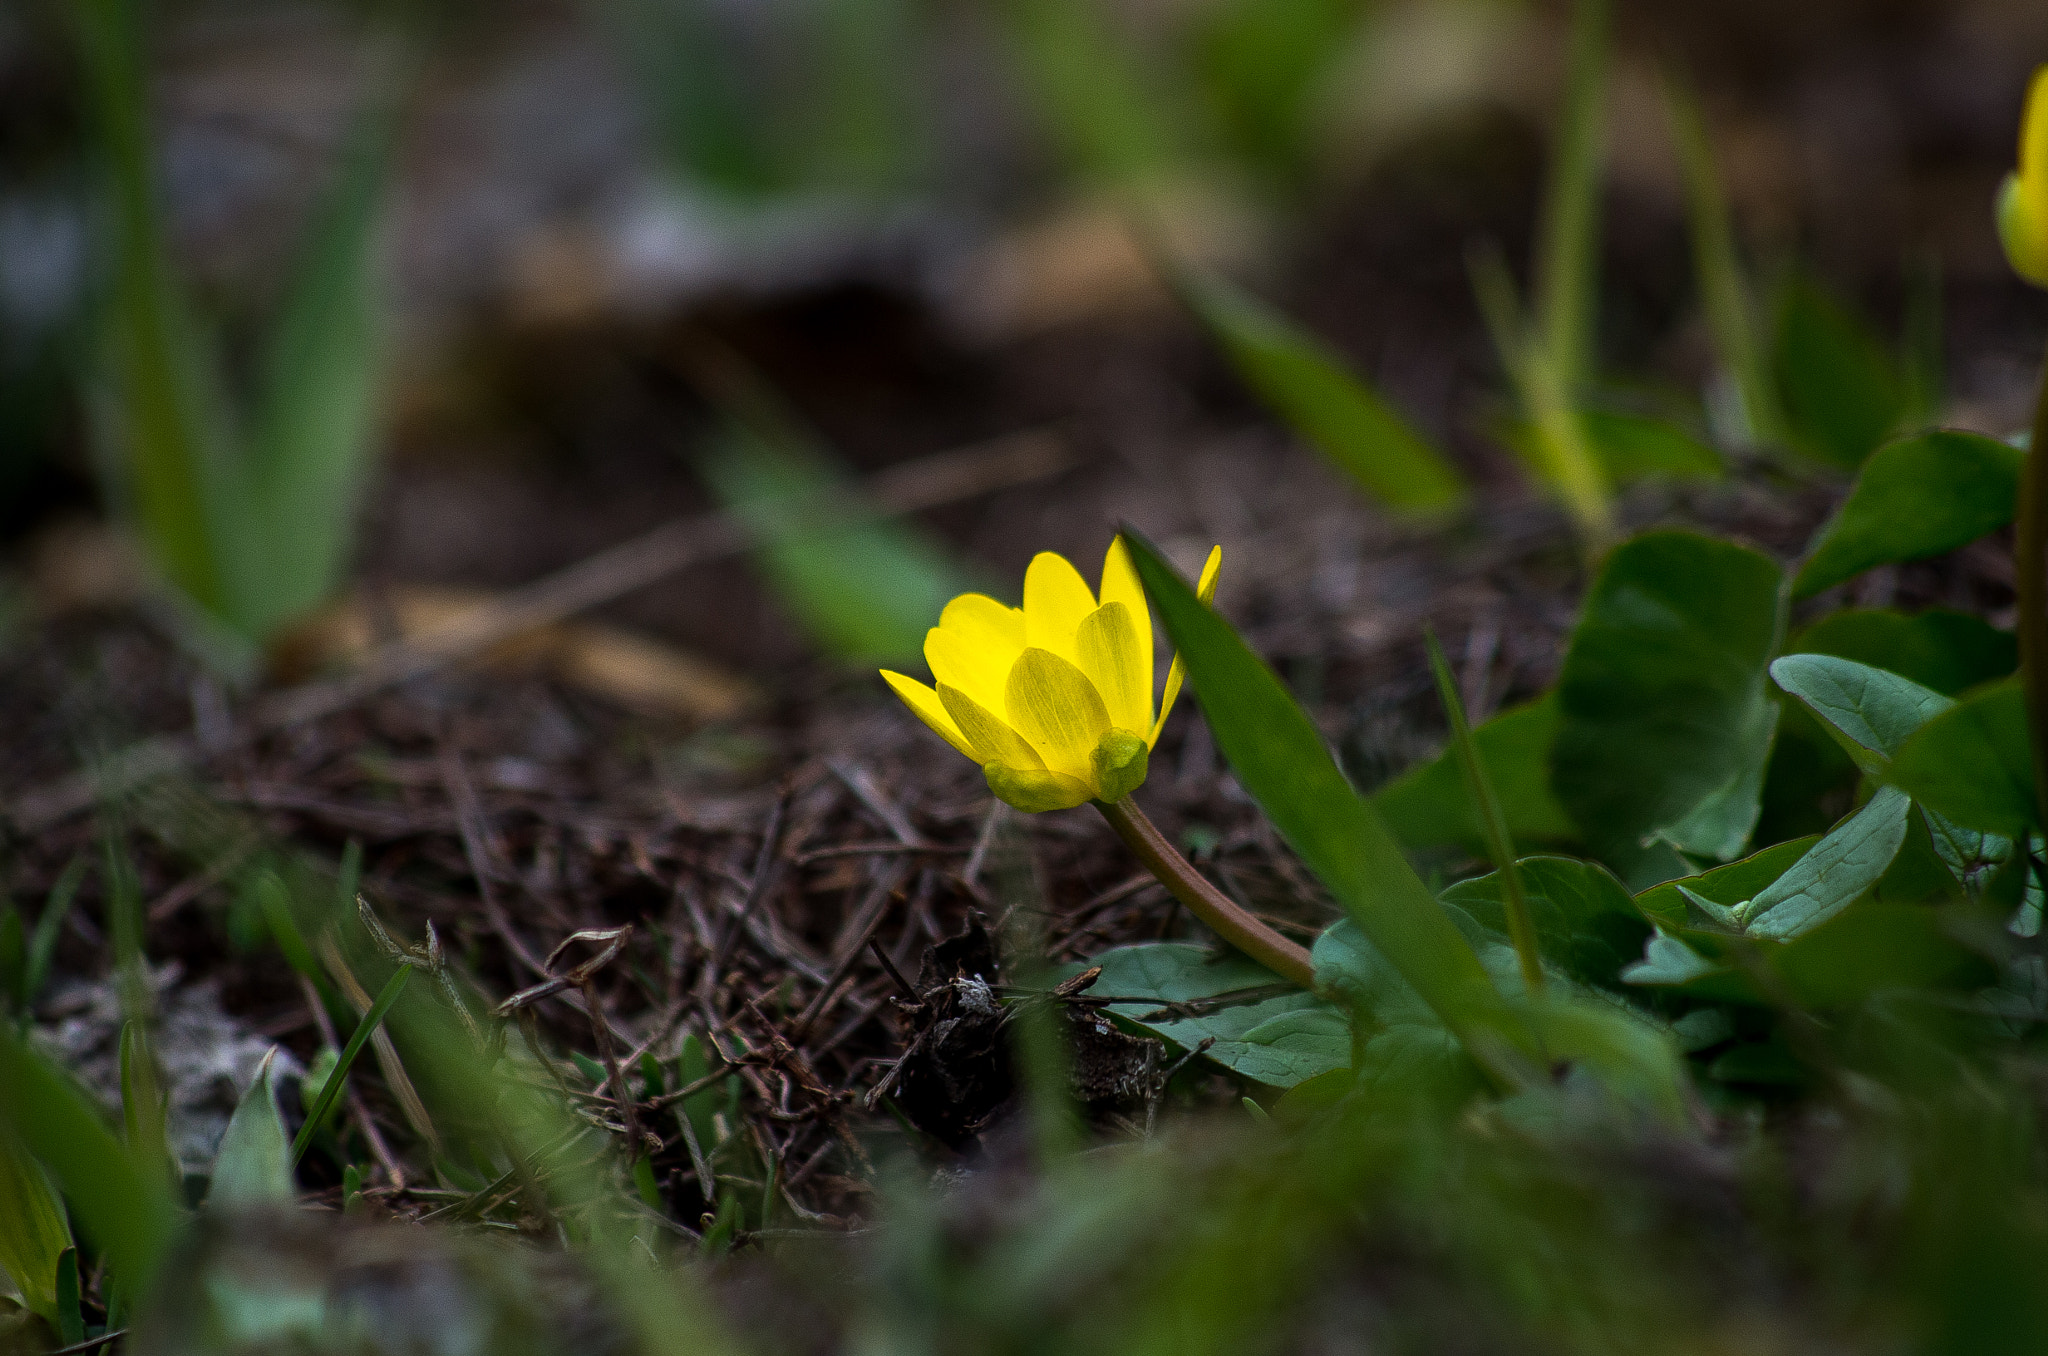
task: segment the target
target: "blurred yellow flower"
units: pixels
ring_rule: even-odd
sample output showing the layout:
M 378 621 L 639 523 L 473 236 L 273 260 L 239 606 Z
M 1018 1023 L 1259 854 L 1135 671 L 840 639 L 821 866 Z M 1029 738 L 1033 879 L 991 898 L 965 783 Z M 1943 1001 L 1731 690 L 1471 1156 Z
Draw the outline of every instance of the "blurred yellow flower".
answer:
M 982 594 L 961 594 L 944 608 L 939 625 L 928 632 L 924 655 L 937 681 L 936 690 L 900 673 L 881 672 L 892 688 L 923 721 L 965 755 L 982 765 L 993 793 L 1017 810 L 1039 812 L 1122 799 L 1145 780 L 1148 756 L 1178 695 L 1184 669 L 1176 656 L 1155 717 L 1153 631 L 1145 595 L 1123 538 L 1112 540 L 1103 568 L 1099 596 L 1064 557 L 1041 552 L 1027 569 L 1023 608 L 1010 608 Z M 1197 589 L 1204 604 L 1212 600 L 1222 554 L 1219 546 L 1209 556 Z
M 2033 79 L 2022 124 L 2018 168 L 2004 183 L 1998 206 L 1999 230 L 2010 265 L 2027 281 L 2048 288 L 2048 66 L 2041 67 Z

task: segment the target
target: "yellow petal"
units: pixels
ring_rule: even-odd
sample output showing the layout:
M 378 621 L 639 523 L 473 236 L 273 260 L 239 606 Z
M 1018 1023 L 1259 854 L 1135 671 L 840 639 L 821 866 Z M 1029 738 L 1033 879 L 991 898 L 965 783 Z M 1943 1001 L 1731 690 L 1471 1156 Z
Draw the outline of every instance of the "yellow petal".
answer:
M 1028 568 L 1024 588 L 1024 608 L 1027 645 L 1047 650 L 1071 661 L 1075 660 L 1074 637 L 1081 621 L 1098 606 L 1095 596 L 1069 561 L 1053 552 L 1038 553 Z
M 2048 287 L 2048 65 L 2038 70 L 2031 84 L 2021 127 L 2018 171 L 2006 179 L 1998 201 L 1997 220 L 2002 243 L 2015 272 L 2038 286 Z
M 1033 746 L 1050 769 L 1087 780 L 1091 775 L 1090 757 L 1102 735 L 1111 727 L 1109 717 L 1101 696 L 1080 668 L 1046 649 L 1027 647 L 1009 674 L 1006 696 L 1007 722 Z
M 1150 669 L 1150 652 L 1140 653 L 1137 633 L 1128 607 L 1122 601 L 1111 601 L 1097 609 L 1081 622 L 1075 642 L 1080 667 L 1104 701 L 1112 726 L 1131 731 L 1148 731 L 1152 724 Z
M 1102 603 L 1121 602 L 1129 609 L 1137 640 L 1143 689 L 1147 696 L 1147 723 L 1127 727 L 1139 731 L 1149 728 L 1150 710 L 1154 679 L 1154 634 L 1146 596 L 1125 541 L 1120 534 L 1112 541 L 1105 559 L 1101 580 L 1100 599 Z
M 966 641 L 979 647 L 1008 651 L 1012 659 L 1026 644 L 1024 615 L 1021 609 L 1009 607 L 986 595 L 970 593 L 958 596 L 947 604 L 941 615 L 940 628 L 960 635 Z
M 2038 68 L 2031 82 L 2022 122 L 2019 158 L 2019 167 L 2022 177 L 2031 181 L 2030 188 L 2037 194 L 2048 194 L 2048 64 Z
M 1199 579 L 1197 590 L 1198 599 L 1206 606 L 1213 604 L 1222 560 L 1222 553 L 1220 545 L 1215 545 L 1207 558 Z
M 1155 744 L 1177 699 L 1185 677 L 1185 663 L 1177 652 L 1172 661 L 1157 718 L 1150 730 L 1149 741 Z M 1217 585 L 1222 557 L 1221 546 L 1213 546 L 1199 579 L 1197 591 L 1198 600 L 1206 606 L 1212 605 Z
M 916 715 L 963 754 L 978 761 L 983 761 L 944 707 L 938 694 L 921 682 L 898 673 L 884 670 L 880 675 Z
M 1043 769 L 1044 762 L 1037 752 L 1015 731 L 965 692 L 942 682 L 938 688 L 938 696 L 945 709 L 973 747 L 976 760 L 983 763 L 999 762 L 1021 769 Z
M 991 789 L 997 798 L 1017 809 L 1030 814 L 1076 807 L 1094 798 L 1093 789 L 1084 781 L 1064 774 L 1042 770 L 1015 769 L 991 762 L 985 766 L 984 771 Z
M 961 632 L 941 627 L 928 630 L 924 653 L 938 686 L 951 686 L 971 696 L 976 702 L 993 711 L 1004 710 L 1006 676 L 1022 648 L 996 650 L 987 645 L 978 645 Z

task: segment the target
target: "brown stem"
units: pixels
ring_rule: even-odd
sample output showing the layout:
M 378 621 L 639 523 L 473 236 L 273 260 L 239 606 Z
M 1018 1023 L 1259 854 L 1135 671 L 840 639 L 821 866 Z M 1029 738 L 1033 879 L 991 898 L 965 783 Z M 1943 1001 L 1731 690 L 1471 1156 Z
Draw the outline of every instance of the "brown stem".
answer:
M 2048 814 L 2048 374 L 2043 377 L 2030 448 L 2025 459 L 2017 511 L 2014 551 L 2018 620 L 2017 625 L 2024 690 L 2028 714 L 2037 801 L 2036 819 Z
M 1131 850 L 1166 888 L 1183 904 L 1229 944 L 1289 982 L 1306 989 L 1313 989 L 1313 967 L 1309 950 L 1285 938 L 1223 894 L 1182 857 L 1129 797 L 1115 802 L 1095 802 L 1099 810 Z

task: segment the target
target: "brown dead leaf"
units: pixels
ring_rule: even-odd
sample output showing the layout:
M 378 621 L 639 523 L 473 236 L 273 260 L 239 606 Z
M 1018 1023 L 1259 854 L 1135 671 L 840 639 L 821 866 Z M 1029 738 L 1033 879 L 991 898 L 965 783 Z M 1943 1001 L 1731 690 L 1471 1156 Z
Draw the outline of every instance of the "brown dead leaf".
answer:
M 570 622 L 529 630 L 493 647 L 473 662 L 484 668 L 539 670 L 564 683 L 646 715 L 701 721 L 730 720 L 753 705 L 759 696 L 751 684 L 708 661 L 662 641 L 602 623 Z M 358 664 L 381 643 L 395 639 L 426 643 L 475 609 L 493 603 L 495 595 L 482 590 L 410 585 L 378 590 L 359 590 L 298 625 L 272 648 L 272 676 L 283 682 L 300 682 L 316 672 Z

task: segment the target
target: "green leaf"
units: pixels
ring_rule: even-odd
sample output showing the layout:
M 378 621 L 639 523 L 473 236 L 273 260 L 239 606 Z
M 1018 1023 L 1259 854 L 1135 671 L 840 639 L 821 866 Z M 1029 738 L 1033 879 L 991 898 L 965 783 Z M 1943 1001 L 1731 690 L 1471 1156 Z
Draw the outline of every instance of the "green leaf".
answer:
M 1379 500 L 1396 509 L 1436 512 L 1458 507 L 1468 493 L 1462 476 L 1371 387 L 1319 341 L 1254 298 L 1219 279 L 1183 272 L 1177 280 L 1177 289 L 1220 342 L 1242 379 L 1304 438 Z
M 779 593 L 819 642 L 845 658 L 878 661 L 911 660 L 921 653 L 926 630 L 950 599 L 971 585 L 935 541 L 904 525 L 863 518 L 849 501 L 846 478 L 822 451 L 792 431 L 776 433 L 767 419 L 754 419 L 749 423 L 732 423 L 698 463 L 721 500 L 743 519 L 760 542 L 762 564 Z
M 365 1013 L 321 1086 L 316 1103 L 310 1110 L 290 1149 L 290 1164 L 293 1168 L 301 1161 L 315 1134 L 339 1098 L 352 1065 L 405 988 L 414 968 L 410 965 L 399 965 L 386 982 L 371 1007 Z
M 1957 882 L 1973 892 L 1980 891 L 1994 872 L 2011 858 L 2015 844 L 2012 840 L 1999 835 L 1967 828 L 1922 805 L 1920 812 L 1928 828 L 1930 845 Z
M 145 1292 L 177 1225 L 178 1215 L 157 1164 L 138 1164 L 122 1146 L 78 1087 L 19 1040 L 9 1024 L 0 1023 L 0 1129 L 11 1130 L 28 1152 L 49 1170 L 76 1213 L 78 1226 L 95 1241 L 112 1270 L 133 1293 Z
M 271 1079 L 275 1050 L 265 1059 L 240 1100 L 223 1137 L 213 1166 L 206 1204 L 217 1211 L 292 1201 L 295 1191 L 286 1138 Z
M 1537 1031 L 1542 1050 L 1550 1060 L 1571 1060 L 1598 1076 L 1609 1089 L 1628 1100 L 1649 1108 L 1674 1123 L 1684 1112 L 1686 1080 L 1683 1061 L 1669 1032 L 1614 1002 L 1600 1002 L 1561 992 L 1541 996 L 1522 1009 Z
M 1580 412 L 1586 434 L 1611 477 L 1617 483 L 1646 479 L 1715 480 L 1725 475 L 1725 464 L 1715 449 L 1675 423 L 1653 417 L 1614 410 L 1591 409 Z
M 1186 1050 L 1208 1038 L 1216 1040 L 1205 1056 L 1248 1079 L 1287 1089 L 1320 1074 L 1349 1065 L 1351 1056 L 1350 1020 L 1344 1012 L 1304 991 L 1272 992 L 1286 986 L 1277 976 L 1238 954 L 1218 955 L 1204 947 L 1182 943 L 1156 943 L 1116 948 L 1086 962 L 1104 969 L 1089 994 L 1135 1001 L 1114 1003 L 1106 1009 L 1125 1021 Z M 1063 977 L 1086 967 L 1064 967 Z
M 257 639 L 328 598 L 348 563 L 359 495 L 374 455 L 384 366 L 384 308 L 375 279 L 374 245 L 381 216 L 393 130 L 391 109 L 380 107 L 363 117 L 351 138 L 340 173 L 312 227 L 271 334 L 252 414 L 245 469 L 260 517 L 242 530 L 261 550 L 237 562 L 238 623 Z
M 21 1293 L 25 1306 L 55 1327 L 59 1325 L 58 1276 L 60 1259 L 72 1245 L 71 1231 L 62 1206 L 39 1165 L 12 1133 L 0 1128 L 0 1272 L 11 1278 Z
M 1910 615 L 1887 609 L 1847 609 L 1827 614 L 1797 634 L 1787 646 L 1789 652 L 1834 655 L 1895 673 L 1951 698 L 1972 687 L 2014 674 L 2018 666 L 2017 637 L 1973 615 L 1936 608 Z
M 1928 722 L 1907 740 L 1891 763 L 1890 781 L 1927 807 L 1965 827 L 2019 840 L 2029 826 L 2043 823 L 2036 799 L 2024 698 L 2018 681 L 1971 695 Z
M 1577 839 L 1577 830 L 1550 789 L 1550 753 L 1559 721 L 1555 695 L 1548 695 L 1502 712 L 1473 731 L 1474 743 L 1484 761 L 1507 820 L 1510 835 L 1519 848 L 1569 844 Z M 1412 769 L 1380 789 L 1369 799 L 1387 827 L 1410 849 L 1460 846 L 1478 856 L 1485 853 L 1485 836 L 1462 782 L 1453 753 L 1448 749 L 1438 758 Z
M 1881 788 L 1868 804 L 1828 833 L 1780 877 L 1735 911 L 1750 935 L 1777 940 L 1791 940 L 1815 929 L 1848 907 L 1883 876 L 1905 839 L 1910 798 L 1893 787 Z
M 1359 1056 L 1356 1084 L 1365 1096 L 1381 1103 L 1394 1099 L 1416 1101 L 1451 1111 L 1485 1089 L 1483 1073 L 1454 1035 L 1438 1023 L 1399 1023 L 1385 1028 L 1367 1040 Z
M 1949 698 L 1893 673 L 1838 657 L 1797 653 L 1776 660 L 1769 669 L 1776 683 L 1814 713 L 1865 774 L 1882 778 L 1892 756 L 1916 729 L 1955 704 Z
M 1126 531 L 1134 562 L 1181 655 L 1217 742 L 1242 785 L 1256 798 L 1290 845 L 1442 1021 L 1462 1037 L 1480 1027 L 1511 1031 L 1512 1021 L 1478 957 L 1409 864 L 1379 818 L 1345 780 L 1317 728 L 1268 667 L 1251 652 L 1223 618 L 1200 603 L 1191 587 L 1136 532 Z
M 1623 983 L 1634 986 L 1679 988 L 1692 985 L 1699 981 L 1732 973 L 1731 967 L 1723 962 L 1706 957 L 1679 938 L 1659 929 L 1649 940 L 1642 959 L 1625 968 L 1620 976 Z
M 60 1255 L 57 1269 L 56 1292 L 57 1327 L 60 1338 L 68 1347 L 84 1342 L 85 1331 L 82 1307 L 82 1290 L 78 1268 L 78 1253 L 76 1247 L 67 1247 Z
M 1934 431 L 1888 444 L 1869 457 L 1843 505 L 1822 529 L 1794 583 L 1795 596 L 1807 597 L 1878 565 L 1941 556 L 2013 522 L 2023 453 L 2003 443 L 1968 432 Z
M 1669 846 L 1693 857 L 1727 862 L 1741 854 L 1759 822 L 1764 781 L 1768 773 L 1781 715 L 1780 707 L 1771 702 L 1765 719 L 1747 729 L 1747 746 L 1740 751 L 1739 764 L 1742 770 L 1734 779 L 1704 799 L 1680 821 L 1659 831 L 1658 837 Z
M 1788 433 L 1801 452 L 1837 466 L 1854 469 L 1893 433 L 1908 409 L 1908 392 L 1887 347 L 1808 277 L 1794 274 L 1780 295 L 1771 364 Z
M 1768 962 L 1783 995 L 1809 1010 L 1844 1010 L 1863 1002 L 1873 993 L 1938 989 L 1979 989 L 1996 980 L 1988 962 L 1952 935 L 1941 911 L 1924 905 L 1894 905 L 1868 900 L 1838 914 L 1831 921 L 1769 952 Z
M 1521 859 L 1518 866 L 1544 958 L 1578 980 L 1599 985 L 1613 985 L 1622 967 L 1641 955 L 1649 930 L 1625 886 L 1600 864 L 1565 857 L 1539 856 Z M 1451 885 L 1440 898 L 1465 910 L 1481 925 L 1496 931 L 1506 931 L 1498 872 Z
M 1577 415 L 1585 439 L 1610 481 L 1619 484 L 1646 480 L 1707 481 L 1722 478 L 1726 468 L 1718 452 L 1675 423 L 1649 416 L 1607 409 L 1583 409 Z M 1504 443 L 1531 465 L 1542 466 L 1545 451 L 1539 444 L 1540 430 L 1525 420 L 1503 422 L 1495 431 Z
M 1780 573 L 1771 560 L 1748 548 L 1690 533 L 1658 532 L 1637 537 L 1614 550 L 1588 596 L 1556 689 L 1560 720 L 1552 755 L 1552 783 L 1558 798 L 1604 858 L 1622 868 L 1642 855 L 1641 842 L 1679 825 L 1711 798 L 1760 781 L 1757 764 L 1768 755 L 1772 705 L 1766 694 L 1765 668 L 1783 633 Z M 1756 802 L 1750 798 L 1737 815 L 1743 837 L 1755 822 Z
M 1820 840 L 1818 835 L 1774 845 L 1742 860 L 1720 866 L 1698 875 L 1659 884 L 1635 896 L 1635 908 L 1655 925 L 1676 930 L 1689 925 L 1686 891 L 1728 910 L 1754 897 L 1777 879 Z

